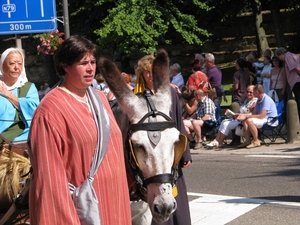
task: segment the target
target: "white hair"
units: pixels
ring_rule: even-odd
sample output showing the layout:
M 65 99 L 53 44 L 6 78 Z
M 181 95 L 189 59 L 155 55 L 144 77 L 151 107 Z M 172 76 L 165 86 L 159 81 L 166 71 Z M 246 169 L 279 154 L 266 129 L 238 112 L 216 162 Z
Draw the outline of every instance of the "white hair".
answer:
M 195 56 L 195 59 L 197 59 L 202 62 L 206 61 L 205 60 L 205 59 L 202 54 L 198 54 L 198 52 Z
M 171 69 L 175 70 L 178 74 L 181 70 L 181 68 L 179 64 L 178 63 L 174 63 L 171 67 Z
M 205 60 L 206 60 L 213 63 L 215 62 L 215 58 L 213 54 L 212 53 L 208 53 L 206 54 L 205 55 Z

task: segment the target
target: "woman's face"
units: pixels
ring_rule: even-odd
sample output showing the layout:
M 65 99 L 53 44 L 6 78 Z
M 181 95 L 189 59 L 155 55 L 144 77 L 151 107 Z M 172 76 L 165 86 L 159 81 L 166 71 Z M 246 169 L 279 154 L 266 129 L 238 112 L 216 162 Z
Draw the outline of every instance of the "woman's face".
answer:
M 70 83 L 75 87 L 78 89 L 85 89 L 89 87 L 91 85 L 95 75 L 96 67 L 96 59 L 92 54 L 88 53 L 80 60 L 80 61 L 64 68 L 66 73 L 65 78 L 66 82 Z
M 153 85 L 152 71 L 150 70 L 145 70 L 143 73 L 144 81 L 145 79 L 146 86 L 148 86 L 148 87 Z
M 274 67 L 278 67 L 279 65 L 279 61 L 277 60 L 273 60 L 272 62 L 274 66 Z
M 249 99 L 253 99 L 254 95 L 253 94 L 253 88 L 248 88 L 247 91 L 247 98 Z
M 3 64 L 3 81 L 8 85 L 12 85 L 16 82 L 22 71 L 23 65 L 23 59 L 21 54 L 16 52 L 15 52 L 8 54 Z

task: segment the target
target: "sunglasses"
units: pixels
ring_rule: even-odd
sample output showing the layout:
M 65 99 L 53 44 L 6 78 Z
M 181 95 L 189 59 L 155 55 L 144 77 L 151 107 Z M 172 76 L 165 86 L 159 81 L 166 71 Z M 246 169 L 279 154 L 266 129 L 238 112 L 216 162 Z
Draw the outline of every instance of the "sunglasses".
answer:
M 252 94 L 254 92 L 248 91 L 246 92 Z

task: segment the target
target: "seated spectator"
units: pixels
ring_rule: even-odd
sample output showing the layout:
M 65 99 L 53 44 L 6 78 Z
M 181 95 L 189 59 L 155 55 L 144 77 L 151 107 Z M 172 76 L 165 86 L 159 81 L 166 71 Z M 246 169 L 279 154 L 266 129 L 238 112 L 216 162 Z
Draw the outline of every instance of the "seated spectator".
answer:
M 228 136 L 229 132 L 237 127 L 241 122 L 237 120 L 237 117 L 241 114 L 245 114 L 252 113 L 255 107 L 257 99 L 258 98 L 254 97 L 253 92 L 254 87 L 255 86 L 251 85 L 247 87 L 247 98 L 244 103 L 240 106 L 240 113 L 234 113 L 236 114 L 231 116 L 233 117 L 228 119 L 223 120 L 221 124 L 216 138 L 208 144 L 205 146 L 210 149 L 213 148 L 217 148 L 222 147 L 222 143 L 224 142 L 226 136 Z
M 207 92 L 208 88 L 208 78 L 206 74 L 200 71 L 201 69 L 200 64 L 199 66 L 199 61 L 200 60 L 196 59 L 192 62 L 191 67 L 192 65 L 192 72 L 193 72 L 188 79 L 187 84 L 188 87 L 192 90 L 198 90 L 200 89 L 204 91 L 205 92 Z
M 190 120 L 192 119 L 196 119 L 196 115 L 195 113 L 197 108 L 198 102 L 195 97 L 194 95 L 194 91 L 190 89 L 186 86 L 184 86 L 182 91 L 181 95 L 183 102 L 183 112 L 182 117 L 183 121 L 187 134 L 187 136 L 190 142 L 190 148 L 193 148 L 195 144 L 194 138 L 192 136 L 189 128 L 187 127 L 191 126 L 191 124 Z
M 183 116 L 182 114 L 183 119 L 189 118 L 193 118 L 195 114 L 195 112 L 197 108 L 198 102 L 195 97 L 194 95 L 194 91 L 188 88 L 186 87 L 188 86 L 184 86 L 182 90 L 181 95 L 182 98 L 184 103 L 183 108 Z
M 214 102 L 209 98 L 206 95 L 202 90 L 196 90 L 194 93 L 196 99 L 198 103 L 198 105 L 196 111 L 196 119 L 191 118 L 189 119 L 184 120 L 184 125 L 185 123 L 186 130 L 193 131 L 195 132 L 197 142 L 195 144 L 194 149 L 198 149 L 202 147 L 202 140 L 201 127 L 204 125 L 204 121 L 208 120 L 216 122 L 215 113 L 215 107 L 216 109 Z
M 26 75 L 24 59 L 25 59 L 24 53 L 22 49 L 14 48 L 9 48 L 2 53 L 0 61 L 0 71 L 3 76 L 0 82 L 0 119 L 1 117 L 0 126 L 0 134 L 4 136 L 8 140 L 12 142 L 27 141 L 31 121 L 33 114 L 39 103 L 39 96 L 36 87 L 33 83 L 28 82 Z
M 277 115 L 277 111 L 275 103 L 268 95 L 264 93 L 264 89 L 262 85 L 258 84 L 254 88 L 253 92 L 254 96 L 258 98 L 255 108 L 253 112 L 253 113 L 240 114 L 237 118 L 237 120 L 243 123 L 243 126 L 245 130 L 245 142 L 237 147 L 242 148 L 252 148 L 257 147 L 261 145 L 259 140 L 258 137 L 258 132 L 257 128 L 261 128 L 267 121 L 268 117 L 276 117 Z M 274 125 L 278 124 L 278 121 L 274 121 Z M 253 141 L 251 144 L 251 135 L 253 137 Z
M 171 84 L 176 85 L 179 89 L 181 92 L 183 85 L 184 87 L 184 81 L 183 77 L 181 73 L 181 68 L 179 64 L 177 63 L 173 64 L 170 68 L 171 82 Z

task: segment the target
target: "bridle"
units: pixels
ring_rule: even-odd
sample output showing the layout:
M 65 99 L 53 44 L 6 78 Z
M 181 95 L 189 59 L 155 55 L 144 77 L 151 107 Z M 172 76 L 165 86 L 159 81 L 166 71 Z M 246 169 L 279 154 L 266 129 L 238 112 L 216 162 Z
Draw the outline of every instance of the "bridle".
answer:
M 167 173 L 159 174 L 145 179 L 142 171 L 141 171 L 135 155 L 132 143 L 130 139 L 133 132 L 141 130 L 145 130 L 152 145 L 156 146 L 161 139 L 161 131 L 162 131 L 168 128 L 176 128 L 176 124 L 169 116 L 164 113 L 157 110 L 151 98 L 151 94 L 150 90 L 146 89 L 142 95 L 146 100 L 148 107 L 149 112 L 144 115 L 137 123 L 130 125 L 129 145 L 130 149 L 128 157 L 132 172 L 134 175 L 137 186 L 139 192 L 133 192 L 134 198 L 139 198 L 146 201 L 147 185 L 154 183 L 170 183 L 174 186 L 176 182 L 178 176 L 177 171 L 178 158 L 180 159 L 185 149 L 186 144 L 185 142 L 184 149 L 179 157 L 174 157 L 174 162 L 172 168 L 172 173 Z M 161 116 L 167 121 L 157 121 L 156 116 Z M 145 122 L 147 118 L 149 122 Z M 182 135 L 180 138 L 182 142 Z

